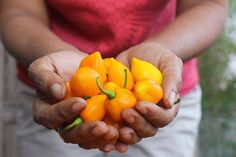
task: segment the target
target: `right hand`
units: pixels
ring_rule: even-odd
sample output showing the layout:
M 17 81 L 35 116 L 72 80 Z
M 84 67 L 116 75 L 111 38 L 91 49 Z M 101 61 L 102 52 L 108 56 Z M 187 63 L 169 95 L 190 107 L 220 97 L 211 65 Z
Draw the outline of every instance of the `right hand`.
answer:
M 37 98 L 33 105 L 33 115 L 36 122 L 46 127 L 46 128 L 58 130 L 62 127 L 72 122 L 76 118 L 86 105 L 86 101 L 84 99 L 76 97 L 70 98 L 63 100 L 66 93 L 66 87 L 65 82 L 69 81 L 71 76 L 75 72 L 79 65 L 81 60 L 85 57 L 85 54 L 80 54 L 76 52 L 70 51 L 59 51 L 61 52 L 52 53 L 38 59 L 31 64 L 28 71 L 31 78 L 32 78 L 38 89 Z M 112 126 L 108 126 L 108 125 L 101 121 L 96 121 L 94 122 L 88 122 L 69 130 L 59 131 L 60 135 L 65 142 L 70 143 L 77 144 L 81 147 L 87 149 L 99 148 L 101 151 L 108 152 L 114 149 L 124 153 L 127 149 L 127 144 L 118 142 L 115 146 L 113 142 L 117 139 L 119 135 L 117 129 Z

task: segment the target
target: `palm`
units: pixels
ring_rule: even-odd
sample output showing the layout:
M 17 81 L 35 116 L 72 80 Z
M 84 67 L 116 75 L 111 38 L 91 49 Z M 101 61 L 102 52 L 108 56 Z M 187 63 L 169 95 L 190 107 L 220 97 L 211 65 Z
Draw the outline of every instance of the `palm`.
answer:
M 50 60 L 50 63 L 53 68 L 53 71 L 57 73 L 64 81 L 69 81 L 71 77 L 76 70 L 80 64 L 81 60 L 83 59 L 85 55 L 82 55 L 75 52 L 69 51 L 61 51 L 59 52 L 53 53 L 46 56 L 44 56 Z

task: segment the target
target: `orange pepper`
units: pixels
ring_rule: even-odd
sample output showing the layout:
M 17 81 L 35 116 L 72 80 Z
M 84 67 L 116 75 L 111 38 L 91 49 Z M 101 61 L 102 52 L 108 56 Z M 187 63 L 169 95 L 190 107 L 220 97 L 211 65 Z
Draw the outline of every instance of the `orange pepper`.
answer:
M 82 97 L 85 98 L 85 97 L 98 95 L 100 92 L 100 91 L 96 84 L 96 79 L 97 77 L 101 78 L 100 74 L 96 71 L 93 69 L 89 67 L 80 67 L 72 77 L 70 81 L 70 87 L 72 92 L 74 96 Z M 103 82 L 102 83 L 103 85 Z
M 89 67 L 93 69 L 99 73 L 101 77 L 102 82 L 105 82 L 107 78 L 107 73 L 105 65 L 100 53 L 100 52 L 97 51 L 87 56 L 82 60 L 80 64 L 80 68 L 83 67 Z
M 119 128 L 123 125 L 122 122 L 116 122 L 112 120 L 110 116 L 106 115 L 103 119 L 103 120 L 106 124 L 111 125 L 117 128 Z M 114 91 L 115 89 L 120 88 L 116 83 L 112 82 L 108 82 L 104 85 L 104 89 L 106 90 L 110 90 Z
M 114 91 L 115 89 L 120 88 L 116 83 L 112 82 L 108 82 L 104 84 L 104 89 L 106 90 L 110 90 Z
M 134 95 L 136 96 L 137 100 L 142 101 L 149 101 L 156 104 L 157 103 L 163 98 L 163 91 L 162 87 L 153 80 L 145 79 L 142 80 L 137 82 L 136 83 L 134 86 Z
M 107 115 L 111 117 L 111 119 L 115 122 L 121 122 L 122 120 L 121 115 L 122 111 L 128 108 L 133 108 L 136 104 L 137 101 L 136 98 L 130 90 L 122 88 L 117 88 L 113 91 L 107 90 L 104 89 L 100 83 L 99 78 L 96 79 L 99 89 L 108 97 L 108 98 L 105 103 L 105 107 Z
M 100 120 L 102 120 L 105 114 L 105 110 L 104 105 L 106 98 L 106 96 L 104 95 L 95 95 L 97 96 L 92 96 L 92 97 L 86 100 L 86 106 L 80 114 L 80 115 L 84 122 Z
M 104 95 L 95 95 L 97 96 L 92 96 L 92 97 L 86 100 L 86 106 L 80 114 L 80 117 L 78 117 L 70 124 L 65 127 L 65 130 L 67 130 L 75 127 L 80 125 L 84 122 L 94 121 L 98 120 L 102 120 L 105 114 L 105 110 L 104 105 L 106 98 L 106 96 Z
M 113 82 L 120 86 L 121 88 L 124 87 L 124 83 L 126 78 L 125 79 L 125 75 L 124 71 L 126 68 L 127 72 L 127 87 L 125 87 L 129 90 L 131 90 L 133 88 L 134 82 L 132 75 L 128 68 L 120 62 L 114 59 L 115 58 L 110 58 L 110 61 L 108 60 L 108 58 L 106 62 L 110 62 L 111 63 L 105 63 L 109 65 L 108 70 L 107 68 L 108 74 L 108 81 Z

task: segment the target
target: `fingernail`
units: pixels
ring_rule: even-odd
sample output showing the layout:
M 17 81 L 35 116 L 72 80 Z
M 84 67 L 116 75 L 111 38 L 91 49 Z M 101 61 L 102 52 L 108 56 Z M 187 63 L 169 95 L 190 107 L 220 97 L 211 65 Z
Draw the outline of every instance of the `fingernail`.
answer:
M 113 150 L 114 149 L 114 145 L 113 144 L 109 144 L 105 146 L 104 149 L 104 150 L 108 152 Z
M 85 107 L 86 101 L 82 99 L 77 101 L 76 101 L 73 103 L 71 108 L 72 112 L 77 113 L 81 111 L 81 109 Z
M 175 99 L 176 97 L 176 93 L 175 92 L 171 92 L 171 93 L 168 99 L 171 106 L 171 108 L 174 104 Z
M 63 97 L 63 88 L 60 84 L 56 83 L 54 84 L 50 87 L 50 90 L 53 96 L 58 99 L 62 99 Z

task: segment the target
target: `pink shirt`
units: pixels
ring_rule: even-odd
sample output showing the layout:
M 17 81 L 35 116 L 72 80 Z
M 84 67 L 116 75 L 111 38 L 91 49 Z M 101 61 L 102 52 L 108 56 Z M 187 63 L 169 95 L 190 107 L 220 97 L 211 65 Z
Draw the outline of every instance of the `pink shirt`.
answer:
M 48 8 L 50 16 L 50 29 L 63 40 L 73 45 L 83 52 L 90 53 L 98 50 L 102 53 L 103 57 L 114 57 L 126 49 L 143 41 L 153 34 L 161 31 L 168 24 L 175 19 L 176 5 L 176 0 L 47 0 Z M 195 59 L 194 59 L 184 64 L 183 81 L 183 87 L 182 85 L 181 96 L 192 90 L 198 82 L 198 76 Z

